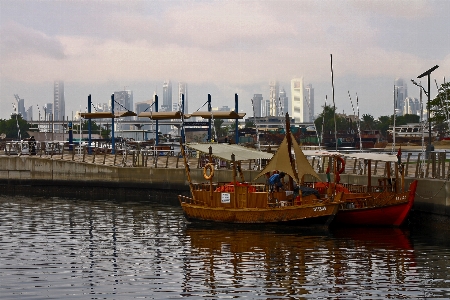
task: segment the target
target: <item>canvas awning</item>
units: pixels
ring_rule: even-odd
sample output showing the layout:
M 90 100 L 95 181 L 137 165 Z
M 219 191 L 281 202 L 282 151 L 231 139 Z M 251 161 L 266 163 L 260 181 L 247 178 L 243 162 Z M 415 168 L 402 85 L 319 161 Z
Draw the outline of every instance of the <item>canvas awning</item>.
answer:
M 131 111 L 118 111 L 120 112 L 116 112 L 113 114 L 110 112 L 104 112 L 84 113 L 80 113 L 80 117 L 84 118 L 85 119 L 97 119 L 114 118 L 118 118 L 132 116 L 136 116 L 136 113 L 135 113 Z
M 115 116 L 110 112 L 96 112 L 94 113 L 80 113 L 80 116 L 85 119 L 99 119 L 110 118 L 114 118 Z
M 203 144 L 186 144 L 186 147 L 208 154 L 209 152 L 209 147 L 212 147 L 212 156 L 219 158 L 224 160 L 231 161 L 231 155 L 234 154 L 236 162 L 237 161 L 249 160 L 254 159 L 271 159 L 273 156 L 273 154 L 266 152 L 259 151 L 241 146 L 233 144 L 232 145 L 228 144 L 205 143 Z
M 143 112 L 138 115 L 138 117 L 147 117 L 154 120 L 160 120 L 177 119 L 181 119 L 182 117 L 182 113 L 179 111 L 172 111 L 168 112 Z M 190 118 L 190 115 L 185 114 L 184 117 L 185 119 Z
M 237 113 L 234 111 L 211 111 L 213 112 L 205 111 L 198 111 L 191 114 L 192 117 L 201 117 L 205 119 L 212 119 L 210 118 L 219 119 L 243 119 L 246 114 L 244 113 Z
M 295 154 L 295 171 L 292 167 L 290 160 L 290 150 L 288 147 L 287 137 L 284 138 L 277 151 L 270 162 L 266 166 L 257 176 L 255 180 L 263 175 L 268 172 L 272 172 L 274 170 L 282 171 L 290 176 L 299 184 L 304 175 L 308 174 L 320 180 L 320 178 L 303 153 L 301 149 L 295 139 L 291 133 L 292 148 Z

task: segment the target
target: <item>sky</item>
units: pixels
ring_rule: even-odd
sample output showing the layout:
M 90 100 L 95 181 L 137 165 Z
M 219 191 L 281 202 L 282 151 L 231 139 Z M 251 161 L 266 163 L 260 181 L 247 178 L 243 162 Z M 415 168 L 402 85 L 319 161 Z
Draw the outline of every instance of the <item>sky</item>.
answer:
M 167 79 L 173 83 L 175 95 L 178 82 L 187 82 L 188 88 L 189 112 L 206 109 L 207 94 L 211 94 L 213 107 L 227 106 L 234 109 L 234 94 L 239 96 L 239 111 L 253 117 L 251 99 L 254 94 L 262 94 L 265 100 L 269 98 L 269 82 L 276 80 L 290 98 L 290 80 L 303 76 L 305 84 L 312 84 L 315 94 L 315 114 L 319 113 L 326 100 L 328 105 L 335 102 L 338 112 L 368 114 L 376 117 L 393 114 L 393 92 L 395 79 L 402 78 L 407 82 L 409 96 L 419 98 L 420 88 L 411 84 L 411 78 L 421 83 L 427 91 L 426 78 L 416 79 L 419 75 L 436 65 L 440 66 L 431 75 L 430 97 L 434 98 L 437 93 L 435 81 L 440 85 L 450 78 L 450 0 L 427 1 L 413 0 L 343 1 L 339 0 L 307 1 L 300 0 L 248 1 L 165 0 L 139 1 L 128 0 L 46 1 L 0 0 L 0 118 L 8 119 L 13 111 L 14 93 L 25 100 L 25 107 L 33 106 L 35 120 L 45 103 L 53 103 L 53 81 L 62 79 L 65 84 L 66 116 L 70 116 L 78 110 L 85 111 L 89 93 L 94 103 L 106 103 L 114 91 L 133 90 L 134 103 L 150 100 L 155 92 L 162 103 L 162 85 Z

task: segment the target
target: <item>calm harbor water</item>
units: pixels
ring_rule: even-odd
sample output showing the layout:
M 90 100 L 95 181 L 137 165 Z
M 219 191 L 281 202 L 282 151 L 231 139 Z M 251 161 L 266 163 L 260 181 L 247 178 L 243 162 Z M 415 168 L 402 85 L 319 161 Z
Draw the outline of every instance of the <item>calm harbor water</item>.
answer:
M 151 202 L 115 202 L 103 200 L 92 201 L 68 199 L 0 196 L 0 299 L 191 299 L 402 299 L 450 299 L 450 249 L 449 232 L 442 229 L 434 230 L 415 225 L 402 229 L 351 229 L 309 230 L 280 226 L 239 226 L 235 227 L 189 223 L 184 218 L 178 206 L 171 205 Z

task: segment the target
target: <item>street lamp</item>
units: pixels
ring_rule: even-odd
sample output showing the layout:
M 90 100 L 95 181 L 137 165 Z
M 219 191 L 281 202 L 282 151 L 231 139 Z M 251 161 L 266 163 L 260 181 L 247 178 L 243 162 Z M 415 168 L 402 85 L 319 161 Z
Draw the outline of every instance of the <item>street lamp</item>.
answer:
M 432 139 L 431 130 L 430 110 L 430 74 L 440 66 L 436 65 L 435 66 L 421 74 L 416 78 L 421 78 L 425 76 L 429 77 L 428 78 L 428 91 L 425 91 L 425 90 L 422 86 L 418 84 L 413 80 L 411 80 L 415 85 L 421 87 L 426 95 L 428 99 L 427 104 L 428 102 L 427 109 L 427 115 L 429 126 L 429 143 L 427 147 L 427 152 L 434 151 L 434 146 L 433 148 L 431 137 Z

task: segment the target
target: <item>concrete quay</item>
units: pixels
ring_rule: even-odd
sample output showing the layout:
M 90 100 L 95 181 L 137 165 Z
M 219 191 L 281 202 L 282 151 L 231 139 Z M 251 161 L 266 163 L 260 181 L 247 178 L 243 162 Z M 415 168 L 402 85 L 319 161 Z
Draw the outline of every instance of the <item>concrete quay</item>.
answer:
M 36 196 L 69 197 L 87 199 L 107 199 L 116 200 L 151 199 L 169 203 L 177 203 L 176 194 L 189 194 L 189 187 L 186 177 L 183 159 L 179 155 L 173 156 L 162 156 L 97 154 L 93 155 L 69 153 L 53 155 L 37 155 L 33 156 L 23 155 L 0 155 L 0 193 L 7 194 Z M 427 172 L 428 177 L 421 178 L 420 173 L 416 174 L 417 166 L 414 162 L 410 162 L 405 170 L 405 188 L 415 179 L 419 181 L 413 210 L 420 212 L 446 217 L 450 217 L 450 184 L 444 176 L 450 164 L 438 159 L 434 168 L 436 178 L 430 178 L 431 172 Z M 366 184 L 367 179 L 366 166 L 361 166 L 356 162 L 347 161 L 345 171 L 341 176 L 341 182 L 353 184 Z M 201 161 L 195 157 L 189 157 L 189 163 L 193 182 L 204 182 Z M 225 182 L 232 182 L 232 170 L 223 165 L 220 169 L 215 171 L 214 181 Z M 242 164 L 245 180 L 252 181 L 260 171 L 254 170 L 255 162 L 249 161 Z M 379 165 L 373 164 L 372 185 L 378 185 L 378 179 L 383 177 L 385 170 Z M 319 173 L 324 181 L 327 174 Z M 258 182 L 264 182 L 264 178 L 259 178 Z M 315 165 L 317 161 L 310 161 Z

